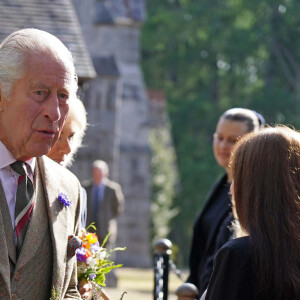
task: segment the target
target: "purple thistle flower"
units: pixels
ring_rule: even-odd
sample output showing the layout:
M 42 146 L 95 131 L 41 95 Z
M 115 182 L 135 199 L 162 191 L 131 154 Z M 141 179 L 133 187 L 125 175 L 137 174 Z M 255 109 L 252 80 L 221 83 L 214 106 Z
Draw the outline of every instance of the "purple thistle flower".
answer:
M 93 273 L 89 275 L 90 279 L 93 280 L 96 278 L 96 275 Z
M 65 207 L 69 207 L 72 203 L 72 201 L 68 199 L 67 195 L 61 192 L 62 193 L 59 193 L 58 199 Z
M 83 247 L 81 247 L 77 249 L 76 252 L 77 261 L 81 261 L 85 263 L 86 263 L 86 258 L 87 260 L 86 253 L 86 249 Z

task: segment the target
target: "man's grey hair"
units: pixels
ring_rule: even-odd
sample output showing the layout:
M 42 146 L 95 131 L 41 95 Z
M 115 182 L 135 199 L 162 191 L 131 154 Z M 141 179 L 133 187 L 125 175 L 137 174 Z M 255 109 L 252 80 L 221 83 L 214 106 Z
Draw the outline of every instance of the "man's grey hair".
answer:
M 51 55 L 58 61 L 63 62 L 68 65 L 70 72 L 74 74 L 74 88 L 73 92 L 76 92 L 77 88 L 77 81 L 73 58 L 71 53 L 61 41 L 50 33 L 41 30 L 28 28 L 14 32 L 5 38 L 0 45 L 0 82 L 1 94 L 7 98 L 10 98 L 12 89 L 14 83 L 25 76 L 27 69 L 27 60 L 29 55 L 38 54 Z
M 106 162 L 102 160 L 97 160 L 93 162 L 93 168 L 96 168 L 101 170 L 103 175 L 103 176 L 107 177 L 109 174 L 109 170 L 108 166 Z

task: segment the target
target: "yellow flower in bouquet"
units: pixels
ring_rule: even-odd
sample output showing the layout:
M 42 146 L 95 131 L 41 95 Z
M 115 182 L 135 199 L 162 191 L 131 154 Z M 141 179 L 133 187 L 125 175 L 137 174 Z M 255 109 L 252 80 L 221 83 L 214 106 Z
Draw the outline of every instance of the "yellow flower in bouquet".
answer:
M 94 244 L 99 241 L 98 240 L 97 236 L 93 233 L 89 233 L 86 235 L 86 239 L 90 245 L 93 244 Z

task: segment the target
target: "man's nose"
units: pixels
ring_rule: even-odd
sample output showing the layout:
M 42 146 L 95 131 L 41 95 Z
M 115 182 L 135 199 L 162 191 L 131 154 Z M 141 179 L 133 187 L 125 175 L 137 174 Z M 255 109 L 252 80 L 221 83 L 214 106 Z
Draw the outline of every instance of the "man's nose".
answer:
M 53 122 L 54 122 L 58 121 L 61 117 L 61 115 L 58 98 L 56 94 L 51 94 L 45 102 L 44 114 L 45 116 L 46 117 Z

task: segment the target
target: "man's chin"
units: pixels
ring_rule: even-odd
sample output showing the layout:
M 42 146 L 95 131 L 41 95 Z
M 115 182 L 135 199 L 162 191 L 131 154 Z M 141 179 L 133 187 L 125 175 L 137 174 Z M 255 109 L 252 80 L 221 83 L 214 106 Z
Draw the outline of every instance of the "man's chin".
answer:
M 28 155 L 29 153 L 31 157 L 40 157 L 44 155 L 47 155 L 50 150 L 51 150 L 51 146 L 49 145 L 42 145 L 44 146 L 36 147 L 31 147 L 33 148 L 28 150 Z

